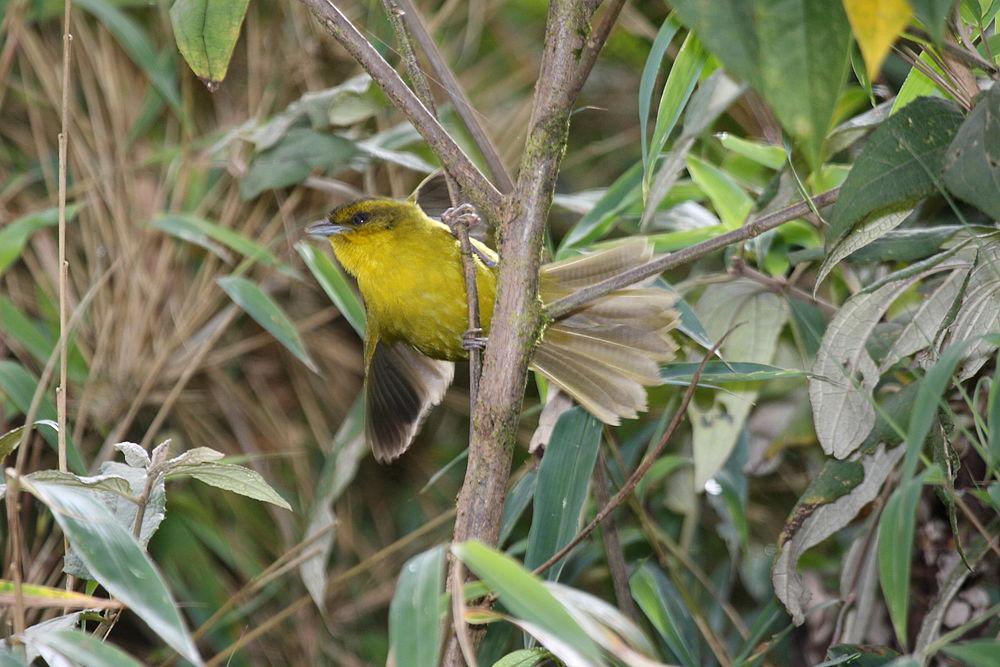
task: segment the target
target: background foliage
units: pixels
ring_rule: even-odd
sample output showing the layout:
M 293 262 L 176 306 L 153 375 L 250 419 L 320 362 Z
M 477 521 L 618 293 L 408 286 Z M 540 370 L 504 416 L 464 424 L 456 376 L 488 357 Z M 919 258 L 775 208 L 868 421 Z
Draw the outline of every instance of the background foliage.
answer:
M 666 367 L 643 418 L 608 430 L 578 408 L 559 413 L 541 383 L 529 387 L 518 440 L 527 446 L 538 423 L 555 424 L 543 454 L 519 448 L 498 551 L 477 543 L 447 546 L 462 472 L 469 406 L 462 376 L 401 463 L 380 468 L 367 455 L 360 428 L 362 306 L 325 248 L 302 241 L 301 227 L 332 206 L 367 193 L 403 197 L 437 167 L 436 157 L 298 3 L 75 0 L 69 115 L 68 474 L 56 469 L 54 363 L 59 335 L 56 241 L 62 2 L 9 0 L 0 2 L 0 436 L 7 475 L 3 599 L 11 632 L 24 614 L 26 650 L 52 664 L 196 663 L 433 665 L 439 659 L 448 611 L 443 571 L 450 552 L 482 580 L 467 587 L 467 620 L 488 626 L 481 664 L 848 664 L 996 664 L 1000 403 L 996 348 L 1000 340 L 1000 98 L 995 2 L 742 0 L 627 3 L 578 104 L 550 221 L 549 251 L 562 258 L 623 236 L 646 235 L 661 253 L 689 247 L 838 186 L 837 202 L 661 277 L 680 296 L 682 357 Z M 518 164 L 543 37 L 545 2 L 421 2 L 421 10 L 509 165 Z M 707 350 L 732 329 L 703 373 L 682 425 L 624 505 L 566 557 L 534 576 L 614 495 L 662 434 Z M 395 63 L 394 35 L 380 3 L 341 3 L 376 48 Z M 443 123 L 470 154 L 477 155 L 455 114 L 442 104 Z M 422 201 L 437 213 L 443 198 L 433 181 Z M 76 592 L 64 592 L 64 538 Z M 0 661 L 19 665 L 18 647 L 7 644 Z M 499 602 L 491 610 L 475 602 L 489 592 Z

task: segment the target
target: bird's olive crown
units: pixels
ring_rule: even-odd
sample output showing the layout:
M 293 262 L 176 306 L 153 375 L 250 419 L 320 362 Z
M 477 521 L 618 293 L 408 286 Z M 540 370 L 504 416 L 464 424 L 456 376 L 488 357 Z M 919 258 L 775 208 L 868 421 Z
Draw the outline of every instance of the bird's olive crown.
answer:
M 413 204 L 387 199 L 372 198 L 359 200 L 337 208 L 330 212 L 326 219 L 332 224 L 355 230 L 366 229 L 370 230 L 391 228 L 412 212 Z

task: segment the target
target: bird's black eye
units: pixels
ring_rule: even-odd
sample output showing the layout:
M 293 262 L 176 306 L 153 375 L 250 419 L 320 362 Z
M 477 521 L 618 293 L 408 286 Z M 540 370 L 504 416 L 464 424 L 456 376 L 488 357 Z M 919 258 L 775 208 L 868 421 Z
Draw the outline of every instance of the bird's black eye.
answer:
M 369 214 L 364 212 L 360 212 L 355 214 L 352 218 L 352 223 L 355 225 L 361 225 L 367 222 L 370 218 Z

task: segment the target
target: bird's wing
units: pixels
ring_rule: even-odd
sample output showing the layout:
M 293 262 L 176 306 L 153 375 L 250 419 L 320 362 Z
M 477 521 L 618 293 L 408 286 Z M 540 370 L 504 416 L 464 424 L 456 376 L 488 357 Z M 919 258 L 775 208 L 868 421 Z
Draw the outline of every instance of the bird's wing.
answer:
M 385 464 L 397 458 L 407 450 L 430 409 L 441 401 L 453 378 L 454 364 L 429 358 L 404 343 L 388 343 L 374 338 L 367 367 L 365 387 L 366 419 L 365 436 L 373 450 L 376 460 Z

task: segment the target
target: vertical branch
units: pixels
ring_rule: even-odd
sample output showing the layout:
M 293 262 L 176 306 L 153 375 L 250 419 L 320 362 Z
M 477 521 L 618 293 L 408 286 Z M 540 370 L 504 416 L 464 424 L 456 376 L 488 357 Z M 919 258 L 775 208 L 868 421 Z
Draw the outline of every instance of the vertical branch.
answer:
M 67 321 L 67 283 L 68 263 L 66 257 L 66 200 L 68 121 L 71 35 L 70 28 L 72 0 L 64 0 L 63 38 L 62 65 L 63 71 L 61 97 L 61 131 L 58 136 L 58 279 L 60 336 L 59 345 L 59 383 L 57 389 L 58 449 L 58 466 L 60 471 L 67 472 L 66 443 L 67 341 L 67 336 L 62 333 L 66 331 Z
M 640 617 L 631 593 L 628 580 L 628 572 L 614 517 L 609 514 L 600 525 L 607 563 L 611 577 L 619 610 L 633 621 L 638 622 Z M 594 472 L 594 488 L 597 501 L 602 507 L 608 505 L 610 501 L 608 476 L 606 469 L 606 461 L 603 451 L 599 451 L 597 463 Z
M 23 582 L 23 550 L 20 520 L 19 495 L 19 477 L 16 472 L 9 468 L 5 472 L 7 485 L 5 494 L 8 523 L 13 554 L 10 560 L 11 565 L 14 593 L 13 621 L 15 637 L 11 638 L 13 642 L 20 643 L 19 637 L 25 632 L 25 611 L 22 586 Z

